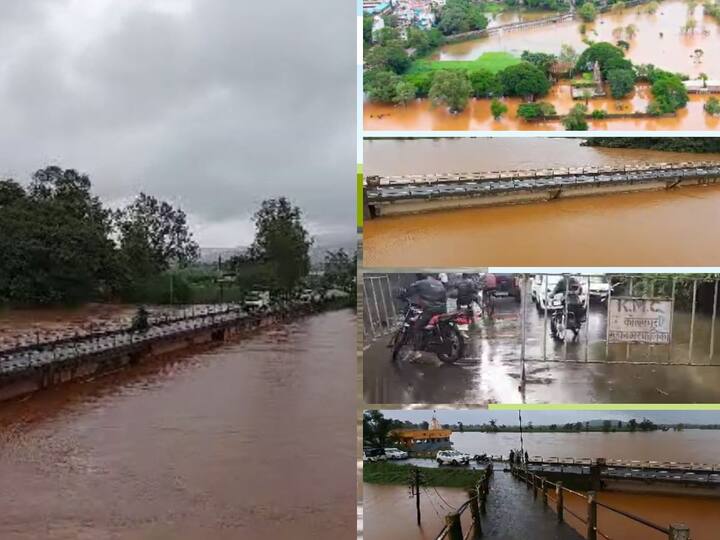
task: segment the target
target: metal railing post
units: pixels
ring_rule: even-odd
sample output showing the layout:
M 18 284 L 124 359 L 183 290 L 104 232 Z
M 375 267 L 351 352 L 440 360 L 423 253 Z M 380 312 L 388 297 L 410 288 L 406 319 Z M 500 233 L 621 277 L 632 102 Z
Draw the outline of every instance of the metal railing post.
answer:
M 544 505 L 547 504 L 548 497 L 547 493 L 547 489 L 545 477 L 541 478 L 541 483 L 542 501 Z
M 385 324 L 388 331 L 391 329 L 389 313 L 387 308 L 387 304 L 386 304 L 383 285 L 381 279 L 379 279 L 378 284 L 385 315 Z
M 688 526 L 684 524 L 671 524 L 669 528 L 668 540 L 690 540 L 690 531 Z
M 590 296 L 591 277 L 589 275 L 587 278 L 586 301 L 585 339 L 585 362 L 588 362 L 589 356 L 589 341 L 590 309 L 591 294 Z
M 718 294 L 718 279 L 716 279 L 714 285 L 713 308 L 711 323 L 710 341 L 709 350 L 709 354 L 708 359 L 712 360 L 714 353 L 714 335 L 716 319 L 717 310 Z
M 671 334 L 673 331 L 674 317 L 675 307 L 676 285 L 676 279 L 674 276 L 672 280 L 671 295 L 671 300 L 672 310 L 671 315 L 670 326 Z M 667 359 L 669 363 L 672 359 L 673 346 L 672 340 L 668 347 L 668 357 Z
M 479 507 L 477 503 L 480 497 L 480 490 L 478 485 L 475 490 L 476 501 L 471 501 L 469 505 L 472 517 L 472 522 L 473 536 L 476 540 L 482 537 L 482 528 Z
M 597 507 L 596 494 L 593 490 L 587 493 L 587 500 L 588 504 L 587 511 L 587 523 L 586 540 L 597 540 Z
M 693 340 L 694 342 L 694 328 L 696 309 L 697 285 L 697 279 L 693 279 L 693 286 L 692 303 L 691 318 L 690 333 L 689 340 L 688 363 L 692 366 Z
M 453 513 L 446 515 L 445 522 L 448 528 L 448 536 L 449 540 L 463 540 L 463 535 L 461 522 L 459 513 Z
M 629 290 L 629 296 L 632 297 L 633 295 L 633 284 L 634 280 L 632 276 L 630 277 Z M 626 346 L 626 359 L 625 357 L 626 362 L 629 360 L 631 343 L 627 343 Z
M 522 368 L 521 379 L 521 384 L 524 385 L 526 380 L 525 358 L 526 350 L 526 304 L 527 278 L 525 274 L 522 274 L 521 301 L 521 364 Z
M 562 481 L 558 481 L 556 487 L 556 507 L 557 519 L 558 523 L 562 523 L 564 519 L 563 518 L 563 492 Z
M 563 361 L 567 360 L 567 332 L 568 316 L 568 298 L 570 290 L 570 280 L 571 276 L 568 274 L 564 276 L 565 280 L 565 284 L 564 309 L 564 318 L 565 324 L 564 329 L 565 335 L 563 335 Z
M 377 316 L 377 321 L 380 328 L 380 332 L 382 335 L 382 326 L 378 300 L 373 277 L 370 277 L 370 281 L 373 298 L 374 303 Z
M 548 295 L 547 291 L 548 287 L 549 279 L 547 275 L 541 275 L 541 285 L 544 290 L 544 312 L 543 335 L 543 361 L 547 360 L 546 352 L 547 346 L 547 326 L 548 308 L 547 310 L 548 302 Z

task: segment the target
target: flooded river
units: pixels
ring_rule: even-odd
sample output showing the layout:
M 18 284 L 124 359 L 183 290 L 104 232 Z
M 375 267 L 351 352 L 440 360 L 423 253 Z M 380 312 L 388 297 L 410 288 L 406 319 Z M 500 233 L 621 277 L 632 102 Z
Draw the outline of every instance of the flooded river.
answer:
M 624 459 L 716 462 L 718 458 L 715 449 L 720 442 L 720 431 L 687 430 L 682 432 L 612 433 L 524 433 L 525 446 L 530 455 L 565 457 L 600 457 Z M 573 538 L 566 529 L 556 526 L 553 510 L 542 506 L 540 496 L 536 501 L 525 487 L 498 468 L 492 481 L 487 515 L 483 523 L 484 537 L 503 539 L 530 537 L 528 531 L 533 530 L 532 538 L 540 540 L 554 538 Z M 422 494 L 424 525 L 422 533 L 414 526 L 414 501 L 408 498 L 407 488 L 399 486 L 377 486 L 364 484 L 365 516 L 365 530 L 376 533 L 365 537 L 369 540 L 431 538 L 430 532 L 439 532 L 443 524 L 437 514 L 449 513 L 432 489 Z M 672 523 L 685 523 L 690 527 L 692 539 L 713 540 L 720 523 L 720 498 L 634 494 L 619 492 L 600 492 L 599 501 L 639 516 L 662 526 Z M 519 433 L 452 433 L 456 449 L 472 453 L 507 454 L 510 449 L 519 447 Z M 614 539 L 638 538 L 660 540 L 666 537 L 613 512 L 599 507 L 598 514 L 599 530 Z M 440 493 L 450 506 L 456 507 L 466 499 L 462 490 L 444 489 Z M 577 497 L 566 495 L 565 503 L 569 509 L 582 516 L 586 515 L 586 502 Z M 567 522 L 579 531 L 583 530 L 582 525 L 566 511 Z M 435 530 L 427 531 L 428 522 Z
M 538 266 L 720 266 L 720 237 L 704 233 L 720 227 L 720 186 L 702 187 L 684 187 L 671 191 L 644 192 L 560 200 L 537 204 L 430 212 L 425 214 L 389 217 L 364 221 L 364 264 L 369 267 Z M 364 142 L 364 167 L 367 174 L 418 174 L 435 172 L 511 170 L 521 168 L 592 165 L 720 159 L 718 154 L 696 154 L 582 147 L 578 139 L 429 139 L 425 140 L 377 140 Z
M 670 71 L 680 72 L 694 78 L 705 72 L 711 79 L 720 77 L 720 23 L 704 14 L 702 4 L 689 9 L 690 4 L 680 0 L 670 0 L 661 3 L 655 15 L 648 14 L 646 6 L 626 9 L 619 13 L 607 13 L 599 16 L 596 22 L 587 25 L 585 37 L 580 32 L 581 22 L 577 20 L 492 35 L 486 38 L 444 45 L 434 57 L 439 60 L 472 60 L 489 51 L 505 51 L 518 56 L 525 50 L 558 54 L 562 44 L 572 45 L 578 53 L 587 47 L 583 40 L 615 42 L 613 30 L 634 25 L 637 34 L 631 39 L 623 37 L 630 44 L 627 56 L 638 64 L 649 63 Z M 507 98 L 508 112 L 500 121 L 492 118 L 489 99 L 472 99 L 463 114 L 450 114 L 444 107 L 433 107 L 428 99 L 419 99 L 405 107 L 369 102 L 364 103 L 364 128 L 370 130 L 565 130 L 560 121 L 526 122 L 515 115 L 521 99 Z M 624 118 L 588 121 L 591 130 L 713 130 L 720 127 L 720 118 L 707 115 L 702 108 L 708 96 L 692 94 L 686 108 L 680 110 L 674 118 Z M 589 110 L 602 109 L 609 113 L 645 112 L 652 98 L 648 85 L 639 85 L 634 93 L 622 99 L 598 98 L 589 101 Z M 553 103 L 559 115 L 565 114 L 578 102 L 571 98 L 569 81 L 561 81 L 542 100 Z M 516 13 L 499 14 L 493 25 L 514 22 L 523 16 Z M 690 16 L 697 22 L 693 32 L 686 32 L 681 29 Z
M 346 310 L 308 317 L 270 329 L 247 339 L 161 361 L 155 361 L 90 382 L 69 384 L 31 396 L 26 401 L 0 404 L 0 508 L 0 537 L 4 540 L 47 539 L 118 539 L 355 538 L 355 404 L 347 395 L 355 395 L 355 316 Z

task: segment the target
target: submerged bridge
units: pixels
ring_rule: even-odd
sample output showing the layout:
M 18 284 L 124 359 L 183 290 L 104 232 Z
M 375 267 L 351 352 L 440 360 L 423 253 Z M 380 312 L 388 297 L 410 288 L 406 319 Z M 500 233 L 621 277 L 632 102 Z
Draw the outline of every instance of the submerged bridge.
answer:
M 142 357 L 160 355 L 192 346 L 215 341 L 220 342 L 238 333 L 269 325 L 292 316 L 310 313 L 322 307 L 323 302 L 297 301 L 278 305 L 272 308 L 248 312 L 235 304 L 214 305 L 180 311 L 172 316 L 151 317 L 149 329 L 142 331 L 133 329 L 127 325 L 119 325 L 113 328 L 69 335 L 49 340 L 41 340 L 38 333 L 34 341 L 26 340 L 13 346 L 0 348 L 0 401 L 70 380 L 116 369 L 125 365 L 139 362 Z
M 369 176 L 365 178 L 364 201 L 364 216 L 370 218 L 387 215 L 476 206 L 490 206 L 545 201 L 566 197 L 596 195 L 617 192 L 669 189 L 684 185 L 702 185 L 720 182 L 720 162 L 682 162 L 593 167 L 573 167 L 553 169 L 541 169 L 392 176 Z

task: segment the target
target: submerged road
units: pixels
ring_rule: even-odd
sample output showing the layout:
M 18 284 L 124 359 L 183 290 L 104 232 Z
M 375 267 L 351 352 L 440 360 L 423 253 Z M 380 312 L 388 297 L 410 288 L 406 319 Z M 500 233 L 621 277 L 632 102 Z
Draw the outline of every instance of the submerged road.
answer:
M 526 308 L 526 385 L 523 391 L 519 388 L 521 377 L 520 349 L 521 345 L 520 303 L 512 298 L 497 299 L 495 318 L 477 321 L 466 347 L 465 358 L 453 365 L 441 364 L 434 355 L 426 354 L 417 362 L 393 362 L 388 347 L 389 335 L 366 343 L 364 354 L 364 394 L 367 403 L 473 403 L 506 402 L 551 403 L 644 403 L 717 402 L 720 398 L 720 355 L 714 355 L 711 366 L 674 365 L 688 362 L 689 326 L 688 314 L 676 313 L 673 322 L 674 345 L 670 358 L 673 365 L 660 365 L 668 360 L 667 346 L 612 345 L 605 357 L 606 319 L 606 304 L 592 304 L 589 321 L 583 328 L 577 340 L 568 339 L 567 343 L 557 343 L 549 337 L 549 320 L 546 328 L 544 315 L 528 300 Z M 710 319 L 698 315 L 694 324 L 693 359 L 699 363 L 708 363 Z
M 354 392 L 355 315 L 346 310 L 308 317 L 258 333 L 254 337 L 162 361 L 149 362 L 93 382 L 72 383 L 31 395 L 28 400 L 3 404 L 0 408 L 0 536 L 3 540 L 130 539 L 354 538 L 356 521 L 355 479 L 355 404 L 346 397 Z

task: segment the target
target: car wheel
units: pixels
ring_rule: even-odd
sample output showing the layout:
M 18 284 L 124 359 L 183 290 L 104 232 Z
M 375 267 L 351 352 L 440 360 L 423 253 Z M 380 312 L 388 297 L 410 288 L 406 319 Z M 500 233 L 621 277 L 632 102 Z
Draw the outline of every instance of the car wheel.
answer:
M 457 462 L 456 460 L 452 460 L 452 464 L 453 466 L 457 466 Z

